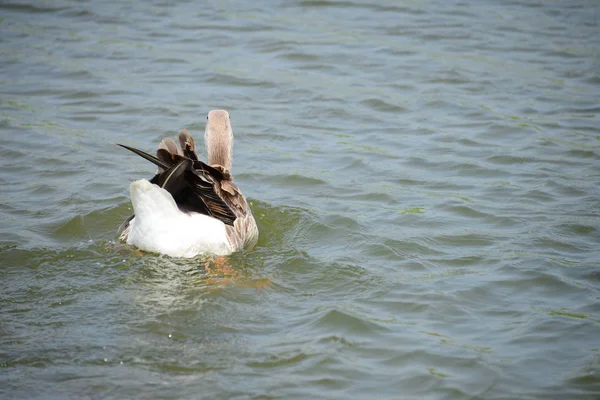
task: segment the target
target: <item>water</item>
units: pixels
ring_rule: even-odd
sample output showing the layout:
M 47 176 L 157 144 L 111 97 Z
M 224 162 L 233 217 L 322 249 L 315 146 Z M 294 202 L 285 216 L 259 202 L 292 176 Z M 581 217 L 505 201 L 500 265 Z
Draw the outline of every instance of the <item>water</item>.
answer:
M 196 3 L 8 0 L 0 4 L 0 134 L 2 157 L 0 224 L 0 397 L 38 399 L 96 398 L 593 399 L 600 397 L 600 58 L 599 2 L 589 1 L 293 1 Z M 233 175 L 251 202 L 262 235 L 255 251 L 232 256 L 224 266 L 202 258 L 183 260 L 138 253 L 116 241 L 116 228 L 131 211 L 127 187 L 132 180 L 152 176 L 155 167 L 113 144 L 119 142 L 152 152 L 160 139 L 186 127 L 200 140 L 207 111 L 218 107 L 229 109 L 236 137 Z

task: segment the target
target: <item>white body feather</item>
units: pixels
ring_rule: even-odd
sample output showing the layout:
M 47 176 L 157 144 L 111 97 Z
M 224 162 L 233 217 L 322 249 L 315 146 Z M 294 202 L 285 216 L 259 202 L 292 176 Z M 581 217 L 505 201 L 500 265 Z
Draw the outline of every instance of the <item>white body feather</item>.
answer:
M 135 218 L 130 221 L 130 228 L 126 243 L 136 246 L 142 250 L 164 254 L 174 257 L 193 257 L 199 254 L 207 254 L 224 255 L 231 254 L 234 250 L 228 239 L 225 224 L 215 218 L 197 213 L 188 214 L 180 211 L 170 193 L 146 180 L 142 179 L 130 184 L 130 195 L 135 214 Z

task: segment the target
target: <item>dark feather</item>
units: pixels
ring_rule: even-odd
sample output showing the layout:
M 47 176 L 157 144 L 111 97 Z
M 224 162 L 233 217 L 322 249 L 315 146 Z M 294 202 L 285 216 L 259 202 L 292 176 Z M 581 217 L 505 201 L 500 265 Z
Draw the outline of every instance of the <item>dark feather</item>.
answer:
M 125 145 L 120 144 L 116 144 L 119 146 L 131 151 L 140 156 L 153 163 L 159 167 L 163 168 L 165 170 L 170 169 L 171 165 L 164 162 L 156 157 L 149 154 L 145 152 Z
M 173 197 L 180 210 L 187 212 L 196 212 L 211 216 L 221 221 L 227 225 L 233 225 L 237 217 L 229 205 L 219 196 L 221 185 L 221 181 L 224 177 L 223 173 L 218 169 L 209 166 L 201 161 L 192 159 L 171 153 L 165 149 L 159 149 L 156 157 L 135 148 L 119 144 L 120 146 L 133 152 L 153 163 L 164 170 L 155 175 L 150 182 L 156 184 L 169 192 Z
M 159 148 L 157 151 L 157 158 L 169 165 L 173 165 L 176 161 L 174 159 L 174 155 L 167 150 L 165 149 Z
M 185 143 L 185 146 L 183 150 L 184 155 L 193 160 L 198 161 L 198 158 L 195 152 L 192 147 L 189 143 Z
M 188 186 L 184 178 L 184 173 L 190 169 L 192 165 L 192 161 L 188 159 L 184 159 L 162 173 L 158 174 L 157 180 L 157 184 L 169 192 L 174 197 L 185 188 Z

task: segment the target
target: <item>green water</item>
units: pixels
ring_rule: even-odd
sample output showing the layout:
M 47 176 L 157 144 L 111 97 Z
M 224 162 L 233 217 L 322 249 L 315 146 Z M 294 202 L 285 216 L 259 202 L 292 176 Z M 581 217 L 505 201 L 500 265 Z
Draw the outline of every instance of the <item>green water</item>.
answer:
M 0 147 L 0 399 L 140 398 L 145 399 L 292 399 L 595 399 L 600 397 L 600 59 L 599 3 L 591 1 L 293 1 L 195 3 L 13 0 L 0 4 Z M 152 152 L 159 140 L 186 126 L 200 143 L 207 111 L 223 107 L 231 113 L 235 141 L 233 174 L 250 201 L 262 236 L 255 251 L 231 256 L 224 264 L 199 257 L 190 261 L 140 253 L 117 241 L 116 229 L 131 212 L 127 187 L 132 180 L 151 177 L 156 167 L 114 145 L 118 142 Z

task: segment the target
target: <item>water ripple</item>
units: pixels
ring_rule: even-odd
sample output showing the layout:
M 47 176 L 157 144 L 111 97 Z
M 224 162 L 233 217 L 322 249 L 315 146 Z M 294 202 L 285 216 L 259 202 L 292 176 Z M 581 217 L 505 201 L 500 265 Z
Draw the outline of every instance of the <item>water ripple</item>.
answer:
M 600 242 L 598 78 L 597 3 L 514 1 L 424 2 L 299 0 L 291 3 L 233 1 L 196 7 L 193 2 L 34 2 L 25 0 L 0 4 L 2 37 L 0 52 L 0 146 L 3 152 L 0 186 L 1 365 L 5 378 L 1 398 L 98 397 L 259 398 L 395 398 L 399 393 L 412 398 L 591 398 L 598 393 L 599 281 L 597 247 Z M 221 261 L 205 257 L 183 260 L 143 253 L 116 241 L 116 229 L 132 211 L 128 196 L 129 182 L 153 175 L 155 167 L 119 150 L 113 143 L 125 143 L 152 152 L 158 141 L 185 126 L 201 140 L 207 110 L 224 107 L 231 112 L 236 140 L 233 174 L 251 203 L 261 234 L 256 249 Z

